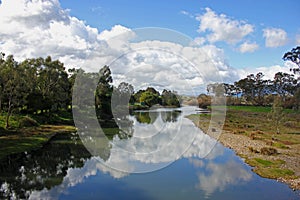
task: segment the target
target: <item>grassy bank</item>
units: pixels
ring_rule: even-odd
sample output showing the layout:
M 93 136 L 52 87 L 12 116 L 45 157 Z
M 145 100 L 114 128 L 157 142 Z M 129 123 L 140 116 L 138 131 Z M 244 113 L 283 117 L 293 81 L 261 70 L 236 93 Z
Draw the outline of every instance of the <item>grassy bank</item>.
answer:
M 76 131 L 75 127 L 71 126 L 63 125 L 65 126 L 59 125 L 42 125 L 38 127 L 34 127 L 22 128 L 17 130 L 11 131 L 5 131 L 5 135 L 1 130 L 2 135 L 0 138 L 0 160 L 8 155 L 31 151 L 37 149 L 41 148 L 45 143 L 49 141 L 50 138 L 59 133 L 72 132 Z
M 5 121 L 6 117 L 5 113 L 0 115 L 0 160 L 6 156 L 23 152 L 26 152 L 40 148 L 53 136 L 58 133 L 73 132 L 77 129 L 73 126 L 72 113 L 70 112 L 62 111 L 54 114 L 49 114 L 49 113 L 34 115 L 29 115 L 15 114 L 10 117 L 10 127 L 7 129 L 5 129 Z
M 226 117 L 221 136 L 217 139 L 226 146 L 233 149 L 236 153 L 244 159 L 249 165 L 253 166 L 253 171 L 263 177 L 277 179 L 287 183 L 293 188 L 300 189 L 300 134 L 300 112 L 288 109 L 284 110 L 284 116 L 279 126 L 280 134 L 276 134 L 276 129 L 273 122 L 270 118 L 271 107 L 243 106 L 228 106 L 227 109 Z M 195 114 L 188 117 L 190 119 L 200 128 L 207 134 L 211 117 L 211 114 Z

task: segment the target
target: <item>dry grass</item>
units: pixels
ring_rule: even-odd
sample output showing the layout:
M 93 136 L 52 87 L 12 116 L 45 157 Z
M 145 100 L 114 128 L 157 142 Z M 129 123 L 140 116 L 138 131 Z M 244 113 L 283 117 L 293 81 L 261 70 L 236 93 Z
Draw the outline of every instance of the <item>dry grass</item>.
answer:
M 238 155 L 242 155 L 247 163 L 254 167 L 253 170 L 258 174 L 264 177 L 279 179 L 289 184 L 294 188 L 300 189 L 300 167 L 300 111 L 285 110 L 285 115 L 284 119 L 280 125 L 280 134 L 276 134 L 274 123 L 269 118 L 269 114 L 270 108 L 263 107 L 239 106 L 228 106 L 225 121 L 223 128 L 223 133 L 219 139 L 224 145 L 233 149 Z M 200 114 L 188 116 L 193 122 L 205 132 L 207 133 L 211 117 L 210 114 Z M 264 151 L 270 149 L 275 153 L 271 153 Z M 280 160 L 283 162 L 279 163 L 275 160 Z M 267 166 L 266 162 L 272 165 L 271 166 Z M 290 184 L 292 180 L 293 184 Z

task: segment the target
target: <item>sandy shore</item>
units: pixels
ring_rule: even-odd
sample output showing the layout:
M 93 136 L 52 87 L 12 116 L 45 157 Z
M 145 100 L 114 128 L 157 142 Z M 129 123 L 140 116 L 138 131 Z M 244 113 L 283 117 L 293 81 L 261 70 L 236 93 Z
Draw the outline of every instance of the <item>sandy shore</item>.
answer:
M 276 148 L 279 154 L 273 155 L 263 155 L 259 152 L 261 148 L 266 147 L 275 147 L 268 145 L 265 141 L 253 139 L 245 135 L 239 134 L 235 134 L 229 131 L 223 130 L 221 134 L 217 139 L 221 143 L 226 147 L 234 150 L 236 154 L 242 158 L 245 162 L 253 167 L 253 171 L 259 175 L 263 177 L 275 179 L 281 182 L 288 184 L 292 189 L 296 190 L 300 190 L 300 152 L 297 150 L 300 148 L 300 144 L 286 145 L 288 148 L 284 149 L 280 148 Z M 275 162 L 279 160 L 285 161 L 283 163 L 275 167 L 281 170 L 290 170 L 294 172 L 294 176 L 276 177 L 270 177 L 263 174 L 258 167 L 250 161 L 258 158 L 263 159 L 268 161 Z M 192 118 L 188 117 L 194 122 L 196 126 L 200 128 L 203 132 L 208 133 L 208 128 L 207 123 L 199 123 L 199 119 L 191 117 Z M 214 134 L 209 134 L 210 136 L 215 138 Z
M 248 137 L 243 135 L 233 134 L 227 131 L 223 131 L 218 139 L 224 146 L 232 149 L 247 162 L 247 159 L 256 158 L 260 158 L 268 160 L 276 160 L 280 159 L 286 162 L 279 167 L 282 169 L 287 169 L 291 170 L 295 172 L 295 176 L 300 177 L 300 152 L 294 151 L 298 148 L 278 149 L 277 148 L 278 154 L 273 156 L 268 156 L 257 153 L 252 152 L 248 149 L 251 147 L 254 149 L 258 150 L 262 148 L 267 146 L 265 142 L 258 140 L 253 140 Z M 300 190 L 300 178 L 290 178 L 288 179 L 280 177 L 276 179 L 289 185 L 293 189 Z M 255 165 L 254 170 L 255 172 Z

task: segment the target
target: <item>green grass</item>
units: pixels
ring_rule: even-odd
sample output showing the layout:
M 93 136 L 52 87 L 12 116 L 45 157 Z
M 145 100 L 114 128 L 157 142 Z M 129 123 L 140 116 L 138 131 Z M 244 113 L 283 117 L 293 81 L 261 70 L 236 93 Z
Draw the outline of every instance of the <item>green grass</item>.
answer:
M 247 112 L 260 112 L 264 113 L 269 112 L 271 111 L 271 107 L 254 106 L 253 106 L 227 106 L 227 109 L 230 110 L 246 111 Z
M 283 149 L 288 149 L 289 147 L 279 142 L 276 142 L 271 145 L 274 147 L 275 147 Z
M 259 158 L 254 158 L 250 159 L 246 159 L 246 162 L 250 165 L 254 167 L 253 171 L 263 177 L 276 179 L 277 178 L 281 177 L 282 178 L 288 178 L 293 177 L 295 173 L 292 170 L 288 169 L 284 169 L 280 168 L 281 165 L 286 163 L 282 160 L 275 160 L 269 161 L 271 160 L 266 160 Z
M 58 133 L 74 132 L 76 131 L 75 127 L 69 126 L 52 126 L 48 125 L 46 126 L 34 127 L 28 128 L 24 128 L 17 131 L 12 131 L 7 133 L 10 133 L 5 135 L 0 136 L 0 160 L 9 155 L 14 154 L 31 151 L 35 149 L 41 148 L 51 137 Z
M 272 138 L 273 134 L 276 134 L 276 128 L 274 127 L 274 123 L 271 119 L 269 115 L 271 109 L 270 107 L 250 106 L 228 106 L 227 108 L 225 124 L 224 125 L 224 130 L 231 131 L 232 133 L 239 134 L 241 133 L 250 136 L 254 134 L 256 139 L 268 140 Z M 300 112 L 286 109 L 284 118 L 281 123 L 279 128 L 281 134 L 275 136 L 275 137 L 288 143 L 293 143 L 295 144 L 300 143 L 300 138 L 295 136 L 300 135 Z M 198 120 L 204 123 L 209 123 L 210 117 L 211 119 L 211 114 L 190 115 L 193 121 Z M 283 145 L 279 148 L 285 148 Z M 257 133 L 263 133 L 261 134 L 255 134 Z M 287 143 L 281 143 L 285 145 Z M 292 137 L 287 136 L 288 134 Z M 208 125 L 202 125 L 207 126 Z
M 267 113 L 271 111 L 271 107 L 269 106 L 226 106 L 227 110 L 233 110 L 249 112 L 250 112 Z M 286 113 L 289 113 L 300 114 L 300 110 L 286 109 L 284 109 L 285 114 Z M 216 108 L 221 107 L 225 107 L 223 106 L 213 106 Z M 209 108 L 211 108 L 210 106 Z
M 274 164 L 273 162 L 266 160 L 265 160 L 258 158 L 253 159 L 258 163 L 264 166 L 270 166 Z
M 24 114 L 13 113 L 10 118 L 9 121 L 10 126 L 9 129 L 12 130 L 16 130 L 20 128 L 20 121 L 26 116 L 27 116 L 38 122 L 39 124 L 43 124 L 62 125 L 73 125 L 73 117 L 72 112 L 66 111 L 59 111 L 54 113 L 34 114 L 28 114 L 24 115 Z M 6 119 L 6 113 L 1 113 L 0 116 L 0 136 L 3 129 L 5 129 L 6 123 L 5 125 Z

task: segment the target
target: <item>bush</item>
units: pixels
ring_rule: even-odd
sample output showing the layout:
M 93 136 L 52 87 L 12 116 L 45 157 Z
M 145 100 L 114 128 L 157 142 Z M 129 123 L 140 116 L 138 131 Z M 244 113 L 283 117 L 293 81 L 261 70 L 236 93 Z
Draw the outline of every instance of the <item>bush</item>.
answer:
M 262 149 L 261 147 L 260 153 L 264 155 L 274 155 L 278 154 L 278 153 L 277 149 L 269 147 L 263 147 Z
M 253 153 L 259 153 L 257 150 L 252 147 L 248 147 L 249 151 Z
M 211 97 L 207 95 L 203 94 L 200 94 L 197 99 L 198 101 L 198 105 L 200 108 L 207 109 L 207 107 L 211 105 Z
M 35 120 L 27 116 L 23 117 L 22 117 L 19 122 L 19 126 L 20 128 L 25 127 L 34 127 L 39 126 L 38 122 Z

